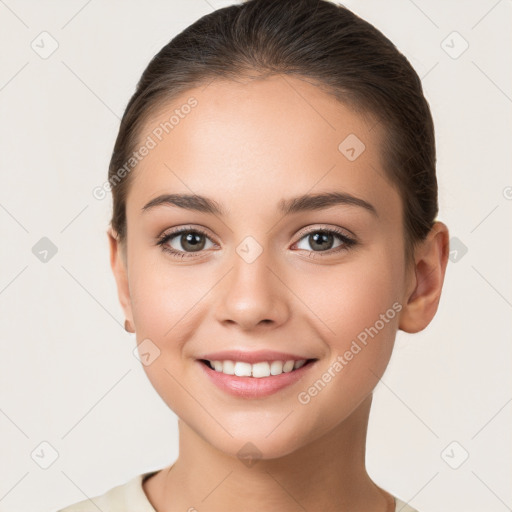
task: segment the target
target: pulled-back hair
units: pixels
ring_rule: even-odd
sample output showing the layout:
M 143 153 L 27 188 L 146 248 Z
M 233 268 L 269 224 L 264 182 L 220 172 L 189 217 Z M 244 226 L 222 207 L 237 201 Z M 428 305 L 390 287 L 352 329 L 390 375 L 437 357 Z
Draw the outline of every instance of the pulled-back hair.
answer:
M 113 212 L 111 224 L 122 244 L 126 239 L 126 199 L 133 173 L 115 182 L 116 175 L 140 142 L 142 127 L 152 114 L 179 94 L 217 78 L 235 79 L 253 76 L 294 75 L 311 81 L 355 111 L 369 114 L 382 125 L 384 137 L 381 149 L 381 159 L 386 177 L 398 190 L 402 199 L 406 258 L 410 260 L 415 245 L 426 237 L 434 222 L 438 212 L 434 126 L 429 106 L 424 96 L 420 79 L 408 61 L 386 37 L 372 25 L 342 6 L 326 0 L 249 0 L 242 3 L 219 9 L 199 19 L 176 36 L 154 56 L 142 75 L 124 113 L 109 167 L 109 180 L 113 196 Z

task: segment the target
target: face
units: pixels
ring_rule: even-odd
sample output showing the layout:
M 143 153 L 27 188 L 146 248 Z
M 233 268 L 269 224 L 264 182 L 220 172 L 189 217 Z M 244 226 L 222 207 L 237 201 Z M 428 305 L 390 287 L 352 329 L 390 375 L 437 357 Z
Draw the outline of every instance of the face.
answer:
M 147 353 L 144 368 L 153 386 L 171 409 L 208 443 L 233 456 L 247 442 L 253 443 L 266 459 L 288 454 L 341 425 L 371 393 L 390 358 L 402 308 L 409 286 L 405 273 L 402 203 L 396 189 L 385 179 L 379 146 L 382 135 L 375 121 L 354 112 L 312 84 L 295 77 L 274 77 L 246 82 L 219 81 L 187 91 L 150 120 L 141 134 L 141 145 L 149 135 L 155 144 L 136 167 L 127 200 L 127 266 L 118 271 L 118 285 L 125 312 L 135 328 L 140 353 Z M 265 378 L 218 375 L 198 359 L 227 349 L 244 352 L 275 351 L 312 361 L 297 370 Z M 200 196 L 207 200 L 186 201 L 177 195 Z M 176 110 L 172 129 L 161 130 Z M 319 196 L 315 199 L 292 200 L 304 196 Z M 166 203 L 161 196 L 176 195 Z M 277 358 L 267 354 L 261 362 Z

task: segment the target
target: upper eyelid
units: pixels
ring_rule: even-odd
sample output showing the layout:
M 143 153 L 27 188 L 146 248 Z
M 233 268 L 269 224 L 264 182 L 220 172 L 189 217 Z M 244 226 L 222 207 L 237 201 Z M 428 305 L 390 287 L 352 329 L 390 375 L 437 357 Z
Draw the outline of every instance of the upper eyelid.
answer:
M 210 239 L 211 241 L 215 243 L 212 236 L 208 234 L 208 229 L 201 227 L 202 228 L 184 226 L 179 228 L 173 229 L 169 231 L 165 231 L 157 238 L 160 240 L 167 238 L 173 238 L 181 234 L 191 232 L 196 232 L 204 235 Z
M 308 234 L 321 231 L 325 231 L 332 232 L 336 235 L 343 235 L 351 239 L 355 240 L 357 239 L 356 235 L 346 228 L 344 228 L 337 226 L 336 227 L 332 226 L 317 227 L 319 228 L 311 227 L 304 228 L 299 231 L 299 240 Z M 342 231 L 344 233 L 338 233 L 338 231 Z

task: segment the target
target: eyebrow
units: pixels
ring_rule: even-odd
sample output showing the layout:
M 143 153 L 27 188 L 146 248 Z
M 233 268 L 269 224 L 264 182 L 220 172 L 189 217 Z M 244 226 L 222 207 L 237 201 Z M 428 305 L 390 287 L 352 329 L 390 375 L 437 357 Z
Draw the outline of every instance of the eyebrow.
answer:
M 305 211 L 312 211 L 324 209 L 337 205 L 344 205 L 362 207 L 378 218 L 378 213 L 373 205 L 362 199 L 346 193 L 338 192 L 330 192 L 308 195 L 308 194 L 285 200 L 281 200 L 278 204 L 279 211 L 284 215 L 288 215 Z M 225 211 L 219 203 L 212 199 L 203 196 L 184 194 L 163 194 L 149 201 L 142 209 L 143 213 L 161 205 L 174 206 L 189 210 L 212 214 L 220 216 L 225 216 Z

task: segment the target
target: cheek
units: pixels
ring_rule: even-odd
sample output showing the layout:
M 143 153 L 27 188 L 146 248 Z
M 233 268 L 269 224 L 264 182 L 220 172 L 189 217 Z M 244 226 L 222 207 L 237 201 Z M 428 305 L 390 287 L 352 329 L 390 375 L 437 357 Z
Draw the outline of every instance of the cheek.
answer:
M 392 254 L 384 251 L 377 255 L 369 251 L 364 255 L 357 257 L 345 264 L 329 266 L 310 274 L 310 279 L 305 280 L 303 275 L 295 278 L 293 289 L 313 314 L 309 315 L 315 322 L 324 338 L 330 340 L 331 349 L 340 351 L 362 332 L 376 324 L 384 336 L 390 336 L 397 324 L 397 306 L 393 307 L 400 297 L 400 262 L 395 260 Z M 380 321 L 383 315 L 384 327 Z
M 148 254 L 133 255 L 130 265 L 130 293 L 139 349 L 139 354 L 145 373 L 154 388 L 170 408 L 175 411 L 183 411 L 190 406 L 189 398 L 179 383 L 185 382 L 182 352 L 187 340 L 192 336 L 197 324 L 195 309 L 204 293 L 200 292 L 190 278 L 192 267 L 185 267 L 181 270 L 166 264 L 164 257 L 150 259 Z M 146 360 L 144 353 L 149 354 Z
M 194 305 L 199 302 L 202 295 L 198 289 L 201 280 L 199 276 L 198 267 L 184 266 L 180 268 L 167 262 L 165 255 L 157 254 L 157 249 L 144 253 L 134 254 L 129 265 L 130 294 L 134 319 L 138 334 L 157 340 L 170 339 L 186 325 L 188 315 L 193 312 Z
M 314 314 L 307 315 L 314 320 L 319 336 L 323 341 L 328 355 L 324 364 L 319 366 L 315 375 L 303 387 L 298 402 L 313 415 L 320 414 L 323 419 L 322 428 L 327 430 L 342 421 L 372 392 L 386 368 L 392 353 L 401 305 L 398 300 L 398 276 L 391 263 L 394 259 L 381 254 L 379 258 L 360 258 L 352 265 L 332 267 L 323 276 L 315 275 L 313 288 L 302 285 L 299 293 Z
M 403 306 L 399 303 L 402 263 L 396 251 L 390 245 L 375 246 L 344 264 L 327 268 L 323 274 L 317 272 L 309 281 L 309 286 L 301 280 L 297 280 L 298 294 L 315 314 L 309 316 L 317 327 L 318 335 L 324 342 L 328 361 L 318 369 L 318 373 L 310 384 L 319 383 L 310 393 L 305 387 L 304 402 L 316 403 L 312 407 L 328 408 L 329 403 L 339 404 L 326 421 L 334 424 L 356 407 L 374 388 L 385 371 L 392 353 L 398 325 L 399 313 Z

